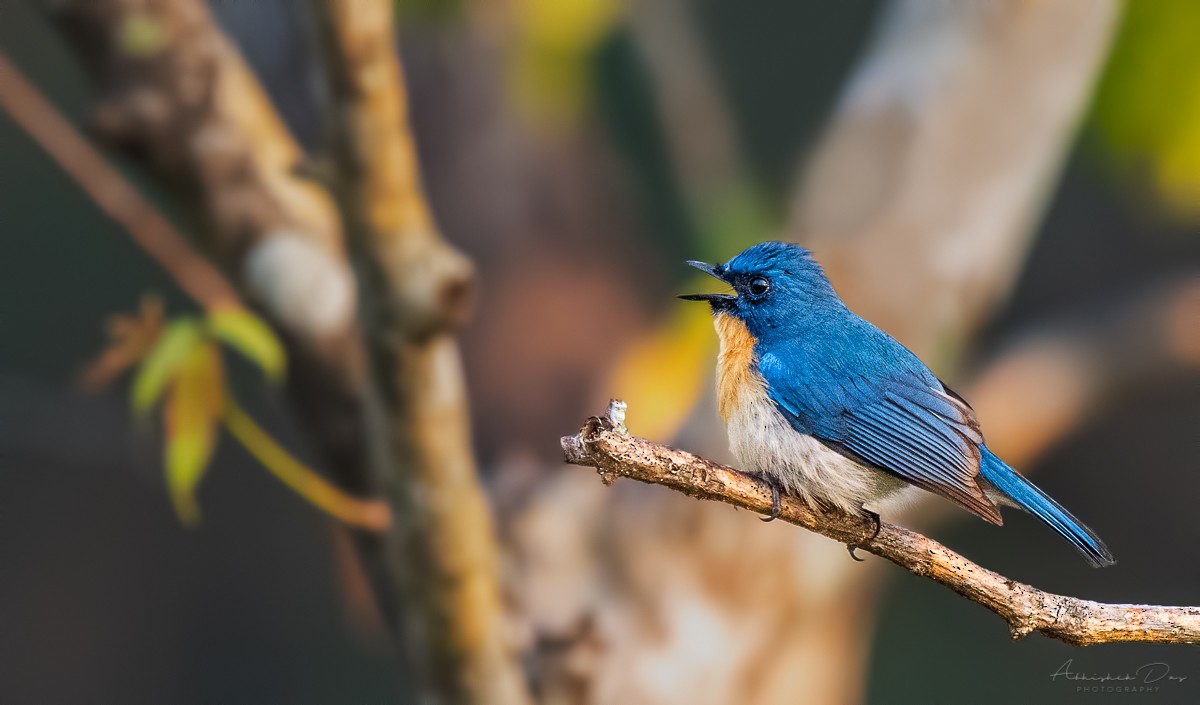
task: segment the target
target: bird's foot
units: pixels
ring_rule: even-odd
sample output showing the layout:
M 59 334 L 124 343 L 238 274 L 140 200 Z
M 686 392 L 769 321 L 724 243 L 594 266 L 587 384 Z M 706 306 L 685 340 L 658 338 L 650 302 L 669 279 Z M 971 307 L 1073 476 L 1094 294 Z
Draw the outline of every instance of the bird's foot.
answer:
M 779 517 L 781 513 L 781 486 L 778 481 L 764 473 L 746 473 L 768 484 L 771 490 L 772 504 L 771 512 L 768 516 L 760 518 L 764 522 L 769 522 L 773 521 Z
M 863 513 L 874 523 L 874 529 L 871 535 L 858 544 L 848 544 L 847 549 L 852 559 L 858 562 L 863 562 L 864 559 L 859 558 L 855 553 L 856 549 L 861 547 L 866 543 L 876 538 L 879 534 L 881 530 L 881 519 L 879 514 L 863 507 Z
M 881 518 L 879 514 L 864 507 L 863 511 L 867 517 L 873 522 L 874 527 L 871 535 L 865 541 L 871 541 L 878 537 L 882 527 Z

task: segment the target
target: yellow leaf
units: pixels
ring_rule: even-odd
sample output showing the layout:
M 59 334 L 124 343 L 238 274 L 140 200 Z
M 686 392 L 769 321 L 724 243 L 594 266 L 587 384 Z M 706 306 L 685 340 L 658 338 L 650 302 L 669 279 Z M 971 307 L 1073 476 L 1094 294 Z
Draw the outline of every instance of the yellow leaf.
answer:
M 216 435 L 216 423 L 224 402 L 224 383 L 219 354 L 215 346 L 206 344 L 193 348 L 180 365 L 174 379 L 164 411 L 166 435 L 164 447 L 166 480 L 169 494 L 177 515 L 185 525 L 193 525 L 199 521 L 199 510 L 195 498 L 195 489 L 204 474 L 215 447 Z
M 154 347 L 145 358 L 133 383 L 131 400 L 134 411 L 139 414 L 143 414 L 155 404 L 172 376 L 193 350 L 203 343 L 202 330 L 197 321 L 191 318 L 183 318 L 172 323 L 165 329 Z
M 268 379 L 275 382 L 281 381 L 286 370 L 286 357 L 282 346 L 270 327 L 257 316 L 244 308 L 222 308 L 210 313 L 207 318 L 209 329 L 217 338 L 237 350 L 258 365 L 264 372 Z
M 647 438 L 668 440 L 678 432 L 699 400 L 715 366 L 716 335 L 713 331 L 709 306 L 681 301 L 670 317 L 657 329 L 637 341 L 622 353 L 604 389 L 613 396 L 625 400 L 639 412 L 631 417 L 630 431 Z

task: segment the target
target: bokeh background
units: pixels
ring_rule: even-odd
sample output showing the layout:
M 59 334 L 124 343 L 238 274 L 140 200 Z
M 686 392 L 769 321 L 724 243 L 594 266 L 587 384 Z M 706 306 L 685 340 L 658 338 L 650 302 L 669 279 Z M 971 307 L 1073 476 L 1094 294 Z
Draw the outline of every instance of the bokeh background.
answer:
M 916 29 L 888 25 L 888 3 L 685 0 L 402 0 L 396 4 L 412 122 L 428 196 L 444 235 L 474 259 L 481 281 L 473 315 L 462 335 L 476 450 L 504 546 L 506 587 L 525 627 L 526 665 L 548 702 L 1058 702 L 1132 699 L 1186 703 L 1200 700 L 1200 656 L 1190 647 L 1105 646 L 1080 650 L 1036 636 L 1013 644 L 1001 622 L 981 608 L 890 566 L 850 564 L 843 547 L 719 506 L 701 506 L 654 487 L 603 488 L 588 470 L 561 465 L 558 441 L 615 395 L 629 400 L 632 431 L 728 461 L 710 392 L 715 343 L 706 314 L 672 298 L 697 284 L 682 259 L 724 260 L 755 241 L 798 238 L 832 254 L 835 285 L 923 356 L 1004 432 L 1021 468 L 1103 535 L 1120 562 L 1093 572 L 1040 524 L 1014 515 L 1002 531 L 936 506 L 916 508 L 911 522 L 985 566 L 1050 591 L 1107 601 L 1200 604 L 1195 505 L 1200 485 L 1200 43 L 1200 6 L 1186 0 L 1094 5 L 1115 18 L 1068 22 L 1058 45 L 1068 53 L 1095 34 L 1096 69 L 1041 100 L 1071 102 L 1061 135 L 1030 135 L 1047 153 L 1025 198 L 995 249 L 998 271 L 982 295 L 927 261 L 987 230 L 920 233 L 950 226 L 934 217 L 855 242 L 856 230 L 815 225 L 805 202 L 864 187 L 892 191 L 928 176 L 889 170 L 896 141 L 915 151 L 942 147 L 867 124 L 844 170 L 819 166 L 835 139 L 882 36 L 930 43 L 943 15 L 979 13 L 990 37 L 1047 2 L 917 2 Z M 93 396 L 80 391 L 78 372 L 104 345 L 103 321 L 156 291 L 175 315 L 196 307 L 4 114 L 0 121 L 0 702 L 361 703 L 414 701 L 405 669 L 372 620 L 330 522 L 282 488 L 231 442 L 222 443 L 200 494 L 206 521 L 195 531 L 179 526 L 162 489 L 158 432 L 131 423 L 125 383 Z M 322 142 L 313 20 L 300 0 L 214 0 L 210 8 L 261 79 L 295 137 L 311 151 Z M 36 3 L 0 0 L 0 47 L 73 121 L 86 126 L 93 95 L 85 72 Z M 987 174 L 1008 164 L 983 149 L 1031 96 L 1004 93 L 1070 62 L 1042 44 L 1016 42 L 1015 75 L 990 85 L 947 88 L 986 95 L 978 114 L 921 128 L 924 135 L 955 129 L 963 174 L 940 178 L 1003 191 Z M 234 383 L 245 403 L 296 454 L 321 463 L 283 398 L 235 361 Z M 1158 661 L 1186 679 L 1145 695 L 1082 692 L 1052 675 L 1068 658 L 1084 673 L 1125 673 Z M 107 155 L 187 233 L 205 226 L 179 195 L 126 154 Z M 946 76 L 981 58 L 951 41 L 942 53 L 891 47 L 898 82 L 913 63 L 942 57 Z M 956 283 L 897 313 L 881 270 L 896 279 Z M 875 237 L 895 242 L 885 263 L 868 266 Z M 941 315 L 957 326 L 930 336 L 921 326 Z M 952 211 L 960 194 L 931 194 L 926 202 Z M 916 90 L 909 119 L 928 119 Z M 1049 409 L 1043 427 L 1021 426 Z

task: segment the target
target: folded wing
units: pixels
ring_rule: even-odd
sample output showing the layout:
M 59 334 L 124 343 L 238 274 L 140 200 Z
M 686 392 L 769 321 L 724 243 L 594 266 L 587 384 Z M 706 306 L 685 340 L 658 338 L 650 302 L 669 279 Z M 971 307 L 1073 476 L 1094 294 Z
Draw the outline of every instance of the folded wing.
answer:
M 769 397 L 797 431 L 814 436 L 829 447 L 862 464 L 885 471 L 912 484 L 955 501 L 987 521 L 998 525 L 1003 523 L 998 509 L 985 495 L 978 482 L 983 438 L 971 407 L 943 387 L 926 369 L 922 375 L 903 370 L 870 378 L 825 364 L 786 360 L 768 353 L 759 360 L 759 369 L 767 384 Z

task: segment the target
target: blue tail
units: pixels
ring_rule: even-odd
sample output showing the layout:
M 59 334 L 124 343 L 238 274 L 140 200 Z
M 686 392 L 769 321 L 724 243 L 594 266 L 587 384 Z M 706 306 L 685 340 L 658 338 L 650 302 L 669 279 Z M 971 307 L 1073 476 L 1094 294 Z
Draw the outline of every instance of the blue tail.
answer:
M 982 448 L 981 476 L 997 490 L 1010 499 L 1020 508 L 1041 520 L 1070 542 L 1093 567 L 1104 567 L 1116 563 L 1110 551 L 1096 534 L 1040 489 L 1014 471 L 986 448 Z

